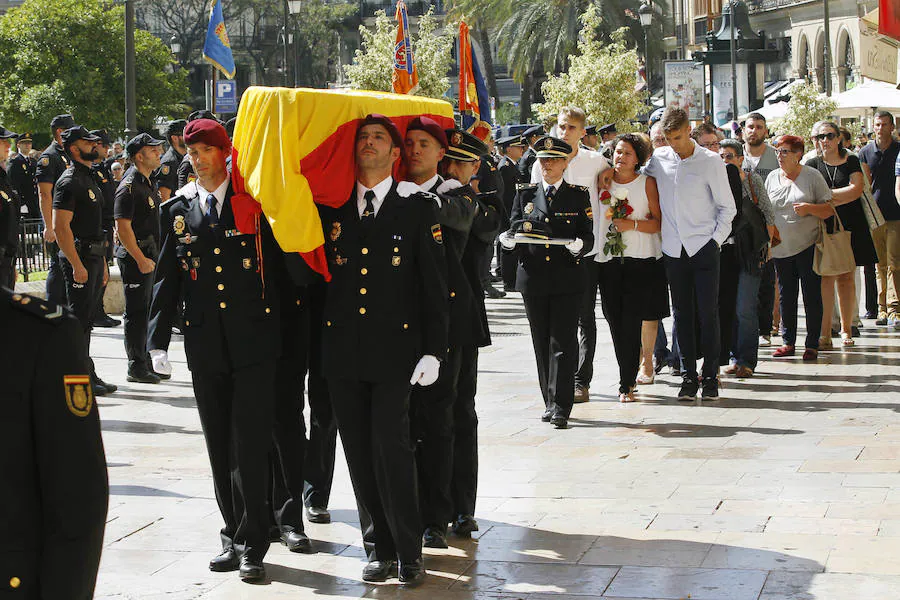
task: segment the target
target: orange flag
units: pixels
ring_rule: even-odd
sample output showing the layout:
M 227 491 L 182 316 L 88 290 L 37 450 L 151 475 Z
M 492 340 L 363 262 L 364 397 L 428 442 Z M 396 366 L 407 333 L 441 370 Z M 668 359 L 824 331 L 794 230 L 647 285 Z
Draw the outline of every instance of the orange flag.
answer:
M 459 25 L 458 46 L 459 80 L 458 99 L 458 112 L 462 115 L 480 115 L 479 104 L 475 77 L 473 69 L 471 44 L 469 38 L 469 28 L 463 20 Z
M 407 9 L 403 0 L 398 0 L 396 10 L 396 18 L 398 26 L 394 50 L 394 60 L 392 81 L 393 91 L 399 94 L 409 94 L 414 92 L 418 86 L 418 74 L 412 50 L 409 29 Z

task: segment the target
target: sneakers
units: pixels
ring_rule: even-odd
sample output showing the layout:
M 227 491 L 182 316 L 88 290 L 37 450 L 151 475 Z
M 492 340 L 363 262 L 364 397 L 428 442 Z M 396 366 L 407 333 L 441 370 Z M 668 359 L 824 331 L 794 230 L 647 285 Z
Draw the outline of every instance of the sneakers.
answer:
M 877 326 L 887 326 L 888 324 L 888 318 L 885 316 L 881 317 L 879 317 L 875 322 L 876 327 Z
M 795 347 L 792 345 L 783 345 L 775 350 L 773 353 L 773 357 L 787 357 L 795 355 Z
M 678 398 L 679 401 L 693 401 L 696 397 L 699 388 L 698 381 L 694 378 L 686 376 L 683 379 L 681 387 L 679 391 Z
M 894 329 L 895 330 L 900 330 L 900 319 L 896 318 L 890 320 L 890 327 Z
M 759 341 L 758 346 L 761 347 L 770 347 L 771 345 L 771 336 L 769 335 L 762 335 L 760 336 L 759 337 Z
M 704 378 L 702 386 L 701 397 L 704 400 L 719 400 L 719 382 L 717 377 L 714 378 Z
M 574 403 L 584 403 L 589 401 L 589 388 L 580 384 L 576 384 L 574 390 Z

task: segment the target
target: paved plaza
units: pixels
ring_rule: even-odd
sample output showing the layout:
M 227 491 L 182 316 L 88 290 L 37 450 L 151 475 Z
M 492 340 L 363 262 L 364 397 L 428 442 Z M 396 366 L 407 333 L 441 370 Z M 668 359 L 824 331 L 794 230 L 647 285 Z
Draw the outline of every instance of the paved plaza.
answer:
M 219 520 L 206 453 L 180 337 L 173 338 L 173 379 L 158 386 L 126 383 L 122 328 L 94 330 L 93 351 L 101 377 L 120 386 L 118 393 L 99 400 L 111 487 L 110 506 L 97 597 L 107 599 L 423 598 L 427 600 L 498 599 L 559 600 L 579 598 L 729 600 L 887 600 L 900 598 L 900 335 L 867 321 L 856 347 L 821 354 L 817 364 L 803 364 L 799 358 L 773 360 L 765 349 L 757 374 L 748 380 L 724 379 L 721 401 L 691 404 L 674 401 L 680 381 L 666 374 L 639 390 L 637 404 L 617 403 L 616 366 L 606 322 L 601 319 L 590 404 L 575 405 L 569 430 L 559 431 L 539 420 L 543 409 L 523 305 L 517 293 L 488 303 L 494 345 L 481 352 L 478 402 L 481 464 L 477 518 L 482 529 L 470 541 L 450 537 L 451 549 L 425 551 L 429 575 L 423 588 L 402 591 L 395 579 L 380 585 L 364 584 L 360 578 L 364 563 L 355 505 L 343 456 L 339 453 L 331 505 L 333 524 L 306 526 L 317 553 L 300 556 L 274 543 L 266 558 L 268 578 L 262 585 L 241 584 L 236 573 L 210 573 L 206 564 L 219 550 Z

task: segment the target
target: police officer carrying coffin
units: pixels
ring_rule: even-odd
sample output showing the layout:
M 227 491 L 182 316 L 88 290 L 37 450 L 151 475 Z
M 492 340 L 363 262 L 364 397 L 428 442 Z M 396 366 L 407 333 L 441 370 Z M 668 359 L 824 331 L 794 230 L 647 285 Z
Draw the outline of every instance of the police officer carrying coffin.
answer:
M 322 346 L 323 364 L 358 505 L 364 544 L 369 562 L 362 572 L 364 581 L 383 581 L 398 574 L 402 584 L 415 585 L 424 580 L 425 572 L 421 555 L 422 531 L 418 502 L 415 456 L 410 434 L 409 404 L 411 385 L 431 385 L 439 378 L 440 362 L 447 355 L 448 295 L 442 233 L 433 202 L 399 195 L 391 173 L 405 143 L 395 125 L 386 116 L 370 114 L 360 121 L 355 140 L 356 184 L 349 200 L 341 208 L 319 208 L 326 237 L 325 248 L 332 280 L 328 285 Z
M 535 142 L 543 180 L 531 185 L 520 184 L 511 215 L 511 228 L 500 237 L 505 250 L 515 249 L 519 261 L 516 289 L 522 293 L 531 331 L 541 390 L 546 404 L 542 420 L 550 422 L 558 429 L 566 429 L 574 399 L 574 377 L 578 359 L 577 329 L 580 297 L 585 286 L 585 273 L 579 262 L 585 253 L 592 249 L 594 241 L 591 204 L 587 188 L 568 184 L 562 177 L 573 147 L 559 139 L 547 136 Z M 555 240 L 571 240 L 562 245 L 555 244 Z M 524 241 L 540 241 L 530 245 Z
M 20 199 L 13 189 L 8 173 L 0 165 L 0 286 L 14 287 L 16 277 L 15 264 L 15 256 L 18 244 L 18 227 L 20 215 Z M 10 140 L 17 138 L 16 134 L 0 126 L 0 157 L 6 156 L 11 145 Z
M 44 240 L 48 245 L 50 263 L 46 283 L 47 300 L 52 303 L 63 305 L 66 301 L 66 292 L 65 281 L 59 263 L 59 247 L 57 243 L 52 218 L 54 195 L 54 186 L 63 173 L 71 165 L 71 160 L 63 146 L 61 134 L 66 130 L 76 125 L 71 114 L 56 115 L 51 121 L 51 130 L 54 140 L 38 159 L 35 176 L 37 181 L 41 215 L 44 223 Z
M 60 265 L 64 276 L 66 296 L 70 308 L 81 323 L 84 331 L 85 354 L 90 358 L 90 340 L 93 318 L 96 311 L 98 294 L 109 275 L 106 259 L 107 244 L 102 225 L 103 193 L 91 169 L 93 163 L 98 157 L 96 142 L 100 139 L 90 134 L 82 125 L 67 129 L 62 135 L 62 141 L 65 151 L 73 160 L 56 183 L 53 195 L 53 226 L 60 250 Z M 94 395 L 104 395 L 115 391 L 117 386 L 104 382 L 96 373 L 92 363 L 91 370 Z
M 91 388 L 88 361 L 82 340 L 81 324 L 59 306 L 0 287 L 0 328 L 6 340 L 15 340 L 0 347 L 0 378 L 4 383 L 3 433 L 0 437 L 0 470 L 4 475 L 3 492 L 0 496 L 0 533 L 4 546 L 0 568 L 0 598 L 90 600 L 93 596 L 102 547 L 108 500 L 108 487 L 106 465 L 97 410 Z
M 159 383 L 160 377 L 151 368 L 147 345 L 148 317 L 153 287 L 155 260 L 159 253 L 159 212 L 160 198 L 150 180 L 151 173 L 159 166 L 161 140 L 155 139 L 145 132 L 134 137 L 126 143 L 126 151 L 134 166 L 120 182 L 116 191 L 114 214 L 119 243 L 115 249 L 115 254 L 121 275 L 125 296 L 124 331 L 125 346 L 128 359 L 127 381 L 145 383 Z
M 27 208 L 27 218 L 32 219 L 39 219 L 41 215 L 37 192 L 37 186 L 35 177 L 37 161 L 30 156 L 32 148 L 32 137 L 30 133 L 22 133 L 16 141 L 16 153 L 9 161 L 7 171 L 9 175 L 11 184 L 18 194 L 22 205 Z
M 237 229 L 231 200 L 233 193 L 224 161 L 232 146 L 221 123 L 206 118 L 189 122 L 184 131 L 188 154 L 198 180 L 183 193 L 160 207 L 162 246 L 157 265 L 151 310 L 149 350 L 166 354 L 180 302 L 184 302 L 184 343 L 198 409 L 208 449 L 217 501 L 225 524 L 221 532 L 223 551 L 209 562 L 211 571 L 238 571 L 242 581 L 258 581 L 265 576 L 263 559 L 269 547 L 268 454 L 272 444 L 276 364 L 281 352 L 278 288 L 264 264 L 280 252 L 264 215 L 255 220 L 254 232 Z
M 192 164 L 188 156 L 185 154 L 181 162 L 178 166 L 176 172 L 177 177 L 176 190 L 180 190 L 188 183 L 196 180 L 197 176 L 193 169 Z M 192 112 L 187 119 L 187 123 L 200 119 L 206 119 L 221 123 L 210 111 L 204 110 Z
M 151 178 L 163 202 L 167 201 L 179 188 L 178 183 L 178 169 L 185 157 L 186 149 L 184 142 L 183 132 L 187 122 L 183 120 L 174 120 L 167 123 L 165 134 L 166 140 L 169 144 L 169 148 L 162 157 L 160 166 L 154 171 Z

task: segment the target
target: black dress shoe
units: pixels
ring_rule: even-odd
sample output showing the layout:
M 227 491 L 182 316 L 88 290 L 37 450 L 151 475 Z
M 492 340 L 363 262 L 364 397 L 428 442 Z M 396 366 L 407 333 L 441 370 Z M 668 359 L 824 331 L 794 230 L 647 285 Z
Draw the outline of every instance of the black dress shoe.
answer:
M 557 414 L 550 419 L 550 423 L 557 429 L 568 429 L 568 419 L 561 415 Z
M 303 532 L 298 532 L 294 530 L 286 530 L 281 533 L 280 539 L 291 552 L 304 553 L 312 553 L 312 548 L 311 543 L 307 535 Z
M 314 506 L 310 505 L 305 507 L 306 516 L 309 521 L 313 523 L 326 524 L 331 522 L 331 516 L 329 511 L 324 507 Z
M 281 533 L 280 528 L 276 525 L 270 525 L 268 529 L 268 541 L 271 543 L 276 543 L 281 542 Z
M 261 559 L 255 559 L 245 555 L 240 558 L 239 576 L 242 581 L 249 582 L 254 582 L 262 580 L 265 576 L 265 569 Z
M 390 577 L 397 575 L 397 562 L 392 560 L 384 561 L 375 560 L 369 562 L 363 569 L 362 577 L 363 581 L 372 582 L 384 582 Z
M 399 578 L 401 583 L 406 587 L 416 587 L 424 582 L 426 574 L 423 560 L 420 556 L 416 561 L 409 563 L 401 563 L 399 569 Z
M 104 386 L 96 382 L 92 382 L 92 390 L 94 396 L 104 396 L 109 393 L 109 390 Z
M 458 516 L 452 525 L 452 531 L 456 536 L 463 537 L 471 537 L 472 532 L 478 531 L 479 527 L 478 523 L 472 515 L 458 515 Z
M 423 535 L 423 546 L 429 548 L 434 548 L 445 549 L 449 547 L 446 540 L 446 533 L 435 527 L 427 527 Z
M 498 299 L 506 297 L 506 293 L 496 289 L 492 285 L 488 284 L 484 284 L 483 287 L 485 296 L 491 299 Z
M 107 389 L 107 393 L 111 393 L 116 392 L 118 388 L 115 384 L 111 384 L 104 381 L 98 376 L 94 373 L 95 384 L 99 385 Z
M 135 382 L 151 384 L 156 384 L 160 383 L 161 377 L 146 367 L 142 366 L 143 367 L 129 368 L 126 378 L 128 382 Z
M 219 572 L 228 572 L 236 570 L 239 568 L 239 560 L 236 553 L 233 549 L 228 549 L 223 551 L 220 555 L 210 560 L 209 567 L 210 571 Z
M 118 327 L 121 323 L 121 321 L 110 316 L 105 314 L 94 320 L 92 324 L 94 327 L 107 328 Z
M 550 422 L 554 414 L 555 410 L 551 408 L 547 408 L 544 412 L 541 418 L 542 423 L 543 422 Z

